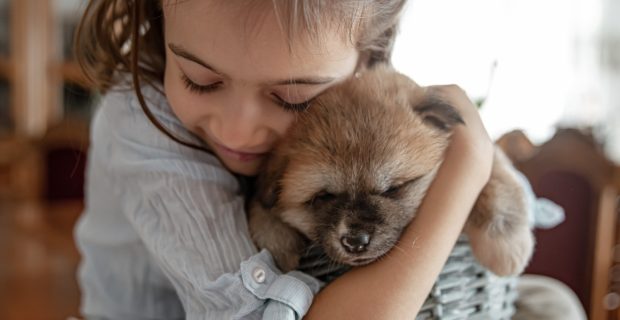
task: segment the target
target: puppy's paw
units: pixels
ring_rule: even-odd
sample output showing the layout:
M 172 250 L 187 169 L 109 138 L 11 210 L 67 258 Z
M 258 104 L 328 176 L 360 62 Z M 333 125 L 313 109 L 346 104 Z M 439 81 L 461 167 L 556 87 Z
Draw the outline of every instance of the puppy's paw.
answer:
M 495 274 L 499 276 L 517 275 L 523 272 L 529 261 L 533 252 L 534 244 L 534 238 L 532 233 L 527 225 L 519 226 L 511 230 L 507 233 L 498 232 L 496 226 L 489 225 L 485 228 L 472 228 L 468 230 L 472 250 L 474 255 L 481 264 Z
M 299 253 L 295 252 L 287 252 L 280 251 L 276 253 L 273 253 L 273 257 L 276 264 L 280 270 L 284 273 L 286 273 L 295 269 L 299 266 L 300 257 Z
M 258 202 L 254 202 L 250 209 L 249 224 L 249 230 L 253 241 L 259 249 L 267 249 L 272 255 L 276 264 L 284 273 L 295 269 L 298 267 L 301 254 L 306 246 L 305 238 L 297 231 L 285 223 L 277 216 L 272 212 L 261 206 Z
M 298 267 L 301 255 L 306 245 L 304 239 L 295 230 L 288 228 L 280 228 L 267 231 L 259 235 L 255 235 L 254 239 L 260 248 L 264 248 L 270 251 L 276 264 L 281 271 L 285 273 L 295 269 Z

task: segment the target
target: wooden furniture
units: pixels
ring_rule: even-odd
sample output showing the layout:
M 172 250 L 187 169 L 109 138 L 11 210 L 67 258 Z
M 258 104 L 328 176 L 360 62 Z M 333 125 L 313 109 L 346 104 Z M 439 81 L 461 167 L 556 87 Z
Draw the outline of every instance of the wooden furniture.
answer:
M 59 86 L 53 74 L 49 72 L 50 67 L 58 58 L 54 47 L 51 8 L 51 1 L 23 0 L 11 2 L 11 30 L 10 57 L 8 57 L 9 79 L 11 87 L 11 93 L 12 113 L 16 134 L 22 136 L 41 136 L 45 131 L 48 124 L 59 120 L 62 115 L 59 100 Z
M 26 0 L 11 0 L 9 4 L 10 10 L 10 51 L 9 56 L 0 56 L 0 76 L 9 82 L 11 89 L 11 107 L 12 121 L 14 125 L 14 135 L 25 137 L 42 137 L 48 128 L 63 119 L 62 86 L 63 82 L 68 81 L 87 86 L 88 83 L 75 62 L 71 61 L 64 61 L 58 44 L 61 43 L 59 28 L 60 24 L 54 13 L 54 1 Z
M 84 188 L 86 161 L 86 154 L 89 144 L 89 128 L 87 124 L 82 121 L 74 120 L 64 120 L 59 124 L 50 128 L 44 137 L 38 141 L 37 148 L 41 160 L 42 172 L 41 179 L 42 189 L 42 197 L 47 203 L 72 200 L 81 200 L 84 195 Z
M 563 207 L 566 213 L 566 220 L 557 227 L 547 230 L 535 230 L 537 245 L 531 264 L 525 272 L 553 277 L 565 283 L 575 291 L 591 319 L 610 319 L 609 304 L 605 304 L 605 298 L 611 290 L 610 279 L 614 247 L 620 239 L 616 236 L 618 186 L 613 178 L 618 168 L 606 158 L 591 134 L 573 129 L 559 129 L 553 138 L 539 146 L 533 146 L 521 132 L 512 132 L 499 139 L 499 144 L 507 150 L 507 154 L 512 157 L 515 166 L 527 176 L 536 194 L 540 197 L 548 198 Z
M 83 203 L 79 201 L 65 201 L 52 204 L 44 204 L 26 201 L 17 203 L 0 202 L 0 278 L 3 282 L 0 286 L 0 319 L 7 320 L 38 319 L 69 319 L 80 316 L 79 311 L 80 294 L 76 276 L 80 257 L 72 237 L 72 230 L 76 220 L 83 207 Z
M 8 53 L 0 53 L 0 80 L 9 86 L 9 100 L 0 101 L 0 107 L 5 108 L 9 104 L 10 114 L 9 127 L 0 127 L 0 199 L 26 199 L 33 200 L 46 195 L 46 184 L 51 173 L 46 170 L 48 153 L 53 151 L 49 142 L 54 141 L 54 147 L 61 148 L 70 147 L 88 138 L 88 130 L 83 129 L 88 123 L 87 117 L 78 118 L 65 114 L 63 86 L 68 83 L 88 88 L 88 82 L 75 62 L 64 57 L 61 52 L 61 23 L 56 7 L 60 4 L 56 1 L 26 0 L 9 0 L 4 2 L 8 11 L 8 23 L 10 40 Z M 78 128 L 61 140 L 51 138 L 59 128 Z M 80 15 L 76 7 L 74 18 Z M 7 123 L 7 119 L 3 118 L 0 124 Z M 85 148 L 77 151 L 84 152 Z
M 42 187 L 40 182 L 41 170 L 41 160 L 35 146 L 26 140 L 13 137 L 0 139 L 0 201 L 5 200 L 12 200 L 27 201 L 39 198 L 42 193 Z

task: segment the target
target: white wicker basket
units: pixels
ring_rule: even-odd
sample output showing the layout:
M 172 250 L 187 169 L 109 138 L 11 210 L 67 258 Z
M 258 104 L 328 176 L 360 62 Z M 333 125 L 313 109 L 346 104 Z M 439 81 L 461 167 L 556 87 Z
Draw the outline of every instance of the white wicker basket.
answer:
M 517 297 L 516 285 L 517 277 L 497 277 L 478 263 L 473 255 L 467 239 L 463 234 L 457 242 L 427 299 L 415 319 L 419 320 L 434 319 L 448 320 L 473 319 L 488 319 L 499 320 L 510 319 L 515 312 L 514 303 Z M 326 260 L 325 254 L 318 248 L 314 247 L 302 258 L 300 269 L 324 281 L 329 282 L 346 271 L 346 267 L 335 265 Z
M 446 264 L 432 290 L 415 320 L 434 319 L 454 320 L 459 319 L 510 319 L 515 312 L 514 303 L 517 297 L 516 285 L 517 277 L 497 277 L 479 264 L 474 257 L 466 237 L 462 236 L 451 253 Z

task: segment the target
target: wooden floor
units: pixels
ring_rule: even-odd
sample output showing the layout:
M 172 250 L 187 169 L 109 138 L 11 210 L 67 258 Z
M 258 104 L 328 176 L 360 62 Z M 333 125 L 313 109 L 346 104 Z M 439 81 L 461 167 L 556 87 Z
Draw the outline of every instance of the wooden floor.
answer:
M 78 317 L 79 293 L 75 275 L 79 256 L 72 239 L 72 228 L 82 209 L 81 202 L 66 202 L 49 206 L 30 203 L 0 203 L 0 320 L 52 320 Z

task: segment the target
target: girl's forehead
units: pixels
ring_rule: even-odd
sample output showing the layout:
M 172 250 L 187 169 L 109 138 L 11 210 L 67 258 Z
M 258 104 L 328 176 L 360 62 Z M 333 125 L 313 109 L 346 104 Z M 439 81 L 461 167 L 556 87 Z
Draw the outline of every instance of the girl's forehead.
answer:
M 249 6 L 245 9 L 241 1 L 187 0 L 169 4 L 165 0 L 163 8 L 165 21 L 164 25 L 167 47 L 171 44 L 182 48 L 222 72 L 234 76 L 247 77 L 250 82 L 256 78 L 318 75 L 328 77 L 337 77 L 357 63 L 358 53 L 352 44 L 332 30 L 326 30 L 319 39 L 312 41 L 303 34 L 289 37 L 283 24 L 270 6 Z

